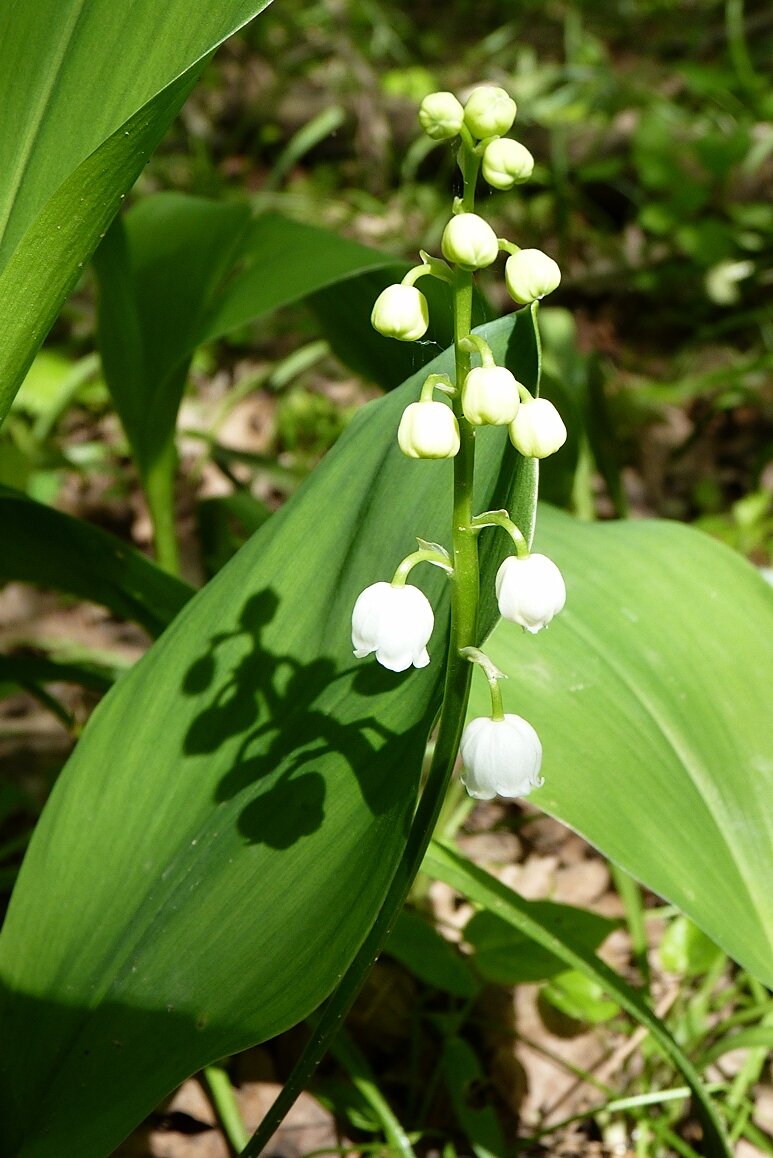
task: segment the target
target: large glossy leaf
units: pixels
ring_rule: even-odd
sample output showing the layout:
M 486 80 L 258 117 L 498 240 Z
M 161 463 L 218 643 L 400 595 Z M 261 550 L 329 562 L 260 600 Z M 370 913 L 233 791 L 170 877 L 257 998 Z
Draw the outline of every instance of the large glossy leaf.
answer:
M 100 346 L 106 377 L 141 470 L 147 470 L 173 438 L 177 412 L 190 359 L 198 345 L 241 327 L 256 318 L 365 271 L 390 268 L 392 280 L 403 273 L 391 257 L 326 231 L 270 213 L 254 218 L 246 204 L 217 202 L 166 192 L 143 200 L 111 229 L 95 257 L 100 283 Z M 444 346 L 452 338 L 446 326 Z M 386 341 L 381 337 L 383 362 Z
M 2 420 L 38 346 L 118 207 L 189 92 L 208 54 L 225 38 L 263 9 L 268 0 L 221 0 L 194 8 L 180 0 L 170 0 L 162 9 L 150 0 L 138 0 L 123 11 L 107 0 L 42 0 L 34 4 L 13 4 L 4 14 L 0 53 L 0 246 L 0 416 Z
M 0 968 L 6 989 L 1 1126 L 5 1151 L 30 1158 L 77 1151 L 79 1158 L 102 1155 L 178 1081 L 203 1064 L 273 1034 L 305 1016 L 334 986 L 370 927 L 402 849 L 415 800 L 425 737 L 439 703 L 447 625 L 448 581 L 432 567 L 417 577 L 438 609 L 429 668 L 399 675 L 351 658 L 350 608 L 360 588 L 389 575 L 418 536 L 449 540 L 451 464 L 407 461 L 396 448 L 395 431 L 402 406 L 417 395 L 423 374 L 363 411 L 304 487 L 184 609 L 158 643 L 102 702 L 51 798 L 23 866 L 0 942 Z M 513 452 L 500 429 L 480 437 L 479 506 L 509 502 Z M 528 316 L 494 324 L 485 332 L 494 349 L 528 383 L 534 376 L 533 336 Z M 487 590 L 506 543 L 489 537 L 483 559 Z M 451 372 L 450 353 L 431 368 Z M 481 630 L 494 622 L 489 600 Z
M 527 717 L 543 738 L 545 786 L 532 797 L 538 806 L 565 821 L 651 889 L 678 905 L 723 949 L 768 985 L 773 984 L 773 718 L 769 694 L 773 681 L 773 591 L 746 561 L 701 533 L 669 522 L 638 522 L 586 525 L 545 507 L 538 520 L 537 546 L 558 562 L 567 580 L 567 606 L 546 631 L 530 637 L 509 623 L 500 624 L 485 647 L 496 664 L 511 677 L 503 686 L 506 709 Z M 476 685 L 471 709 L 476 715 L 487 709 L 485 690 Z
M 0 554 L 0 580 L 20 580 L 56 589 L 105 606 L 120 617 L 140 623 L 152 636 L 159 635 L 194 592 L 188 585 L 162 571 L 143 555 L 107 532 L 39 503 L 7 488 L 0 488 L 0 535 L 3 545 Z

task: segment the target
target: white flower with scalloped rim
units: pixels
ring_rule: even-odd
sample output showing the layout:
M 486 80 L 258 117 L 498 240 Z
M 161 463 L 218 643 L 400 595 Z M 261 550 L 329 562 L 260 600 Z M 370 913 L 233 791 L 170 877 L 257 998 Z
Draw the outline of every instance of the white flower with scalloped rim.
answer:
M 458 422 L 450 406 L 438 401 L 421 400 L 407 406 L 402 415 L 398 430 L 398 443 L 405 456 L 416 459 L 445 459 L 454 457 L 459 452 L 460 442 Z
M 352 612 L 352 641 L 355 658 L 363 658 L 375 652 L 377 661 L 389 670 L 400 672 L 410 667 L 423 668 L 431 661 L 426 648 L 434 626 L 434 616 L 431 604 L 423 592 L 413 585 L 397 586 L 382 580 L 370 586 L 359 595 Z
M 474 719 L 465 727 L 462 737 L 460 751 L 464 768 L 461 779 L 469 795 L 477 799 L 490 800 L 497 795 L 510 798 L 527 795 L 543 783 L 540 773 L 542 757 L 542 747 L 536 731 L 526 720 L 514 714 L 506 714 L 502 720 L 483 717 Z
M 506 367 L 494 366 L 473 367 L 465 379 L 462 392 L 462 405 L 465 416 L 473 425 L 508 425 L 515 419 L 519 406 L 519 394 L 517 381 L 514 376 Z
M 497 573 L 495 587 L 500 613 L 504 619 L 517 623 L 532 635 L 545 627 L 563 608 L 566 600 L 566 587 L 559 568 L 547 557 L 538 553 L 521 558 L 511 556 L 504 560 Z
M 385 288 L 375 301 L 371 315 L 371 324 L 381 335 L 403 341 L 416 341 L 425 334 L 429 323 L 428 305 L 425 297 L 415 286 L 403 285 L 398 283 Z
M 557 263 L 545 253 L 537 249 L 522 249 L 508 258 L 505 267 L 505 280 L 508 292 L 518 304 L 527 304 L 539 300 L 556 289 L 561 281 L 560 269 Z
M 441 240 L 441 250 L 447 261 L 455 263 L 463 269 L 471 271 L 486 267 L 495 261 L 499 252 L 499 243 L 495 232 L 483 218 L 474 213 L 460 213 L 451 218 L 444 230 Z
M 541 398 L 523 400 L 510 426 L 510 439 L 514 447 L 524 456 L 542 459 L 556 452 L 566 441 L 567 431 L 564 423 L 557 409 L 549 400 Z

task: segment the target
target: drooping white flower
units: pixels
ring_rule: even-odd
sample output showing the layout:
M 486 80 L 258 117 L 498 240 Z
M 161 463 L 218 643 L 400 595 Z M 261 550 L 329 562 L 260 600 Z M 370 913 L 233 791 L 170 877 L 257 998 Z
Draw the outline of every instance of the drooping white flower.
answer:
M 460 213 L 451 218 L 444 230 L 441 241 L 441 250 L 447 261 L 455 263 L 465 270 L 474 270 L 486 267 L 495 261 L 499 252 L 498 239 L 493 229 L 482 217 L 473 213 Z
M 537 553 L 521 558 L 511 556 L 504 560 L 497 573 L 495 587 L 501 617 L 518 624 L 533 634 L 545 627 L 564 606 L 566 598 L 565 584 L 559 568 L 548 557 Z
M 528 149 L 518 141 L 502 137 L 489 142 L 484 151 L 482 163 L 482 174 L 488 184 L 499 190 L 510 190 L 514 185 L 527 181 L 531 175 L 534 167 L 534 158 Z
M 514 447 L 526 457 L 545 458 L 559 449 L 566 441 L 567 431 L 564 423 L 557 409 L 549 400 L 541 398 L 523 400 L 510 427 L 510 439 Z
M 452 458 L 458 453 L 460 442 L 458 423 L 451 407 L 439 401 L 421 400 L 410 404 L 403 413 L 398 430 L 398 443 L 405 456 L 416 459 L 441 459 Z
M 506 367 L 492 366 L 481 366 L 471 370 L 465 379 L 462 392 L 462 406 L 466 418 L 473 424 L 508 425 L 515 419 L 519 405 L 519 397 L 518 384 L 514 376 Z
M 371 323 L 376 330 L 383 335 L 403 341 L 414 341 L 422 337 L 428 328 L 429 316 L 427 301 L 423 294 L 414 286 L 397 283 L 386 287 L 377 298 L 372 310 Z
M 439 141 L 451 139 L 459 134 L 464 120 L 464 108 L 454 94 L 446 91 L 440 91 L 429 94 L 421 103 L 418 116 L 421 128 L 431 139 Z
M 493 86 L 481 86 L 473 90 L 464 104 L 464 121 L 473 136 L 480 139 L 492 136 L 500 136 L 509 131 L 515 119 L 517 108 L 516 103 L 503 88 Z
M 396 586 L 391 583 L 383 581 L 369 586 L 359 595 L 352 612 L 352 641 L 355 658 L 363 658 L 375 652 L 377 661 L 390 670 L 398 672 L 405 670 L 412 665 L 417 668 L 424 668 L 430 661 L 426 647 L 434 627 L 434 617 L 431 604 L 423 592 L 413 585 Z
M 522 249 L 508 258 L 505 267 L 505 280 L 508 291 L 513 299 L 520 304 L 527 304 L 542 298 L 556 289 L 561 281 L 560 268 L 554 260 L 538 249 Z
M 496 795 L 510 798 L 527 795 L 543 783 L 540 773 L 542 749 L 538 734 L 527 721 L 515 714 L 505 714 L 501 720 L 484 717 L 474 719 L 465 727 L 462 737 L 460 751 L 464 768 L 461 779 L 469 795 L 477 799 L 490 800 Z

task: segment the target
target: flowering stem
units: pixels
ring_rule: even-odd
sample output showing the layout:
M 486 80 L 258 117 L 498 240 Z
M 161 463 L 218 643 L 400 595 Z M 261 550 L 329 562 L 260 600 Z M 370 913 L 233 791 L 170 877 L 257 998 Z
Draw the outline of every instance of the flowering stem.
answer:
M 393 586 L 398 587 L 405 586 L 407 578 L 413 568 L 419 563 L 428 562 L 440 567 L 448 572 L 453 574 L 453 567 L 447 555 L 432 549 L 422 548 L 405 557 L 396 570 L 391 582 Z
M 474 516 L 471 521 L 472 528 L 476 531 L 489 526 L 498 526 L 505 530 L 511 537 L 516 549 L 516 553 L 519 558 L 526 558 L 530 555 L 528 543 L 525 537 L 509 516 L 507 510 L 497 510 Z
M 472 663 L 477 664 L 483 671 L 488 681 L 492 704 L 492 713 L 491 718 L 495 721 L 503 721 L 504 715 L 502 696 L 498 681 L 506 677 L 482 650 L 474 647 L 461 648 L 461 654 Z
M 280 1094 L 243 1151 L 240 1158 L 257 1158 L 309 1079 L 347 1013 L 384 944 L 404 904 L 422 862 L 437 822 L 459 749 L 473 670 L 462 650 L 476 645 L 479 591 L 479 569 L 476 531 L 473 525 L 472 502 L 474 462 L 474 431 L 461 410 L 461 392 L 457 390 L 452 403 L 460 428 L 460 449 L 454 459 L 454 486 L 452 528 L 453 583 L 451 589 L 450 637 L 443 698 L 434 753 L 403 853 L 374 924 L 339 985 L 328 1000 L 310 1040 Z M 471 355 L 462 343 L 470 336 L 473 294 L 473 273 L 457 269 L 454 275 L 454 325 L 456 384 L 463 382 L 470 369 Z M 458 161 L 465 179 L 465 191 L 461 202 L 465 211 L 473 211 L 475 187 L 480 161 L 463 142 Z M 426 554 L 420 551 L 407 559 Z
M 438 390 L 452 397 L 456 390 L 447 374 L 432 374 L 427 377 L 422 387 L 420 396 L 422 401 L 432 401 L 434 391 Z
M 449 283 L 453 283 L 453 272 L 450 266 L 441 259 L 420 251 L 424 263 L 410 269 L 403 278 L 401 285 L 413 286 L 418 279 L 425 276 L 432 276 Z
M 542 366 L 542 347 L 538 316 L 539 314 L 539 301 L 536 300 L 531 303 L 530 310 L 534 335 L 537 363 L 536 379 L 534 396 L 538 397 L 540 393 L 540 389 Z
M 477 352 L 481 359 L 482 366 L 489 368 L 497 366 L 490 347 L 486 341 L 481 337 L 477 335 L 470 335 L 460 343 L 462 348 L 474 353 Z

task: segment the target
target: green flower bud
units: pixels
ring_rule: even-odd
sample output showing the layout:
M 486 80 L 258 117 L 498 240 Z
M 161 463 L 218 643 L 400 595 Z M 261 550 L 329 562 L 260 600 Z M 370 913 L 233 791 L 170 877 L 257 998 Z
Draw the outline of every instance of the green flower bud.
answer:
M 493 86 L 482 86 L 474 90 L 465 102 L 464 111 L 464 121 L 473 136 L 480 139 L 492 136 L 500 136 L 510 130 L 516 115 L 516 104 L 504 89 Z
M 542 298 L 557 288 L 561 280 L 560 269 L 556 262 L 542 251 L 535 249 L 523 249 L 508 258 L 505 268 L 505 280 L 508 291 L 513 299 L 520 304 L 527 304 Z
M 567 430 L 556 408 L 548 399 L 540 398 L 522 401 L 509 430 L 510 439 L 515 448 L 524 456 L 542 459 L 557 451 L 566 441 Z
M 474 270 L 486 267 L 495 261 L 499 251 L 497 237 L 493 230 L 484 219 L 474 213 L 463 213 L 455 216 L 449 221 L 442 236 L 441 247 L 443 255 L 447 260 L 454 263 L 467 270 Z
M 414 341 L 422 337 L 428 328 L 429 320 L 428 306 L 425 296 L 414 286 L 395 284 L 384 289 L 375 302 L 371 316 L 371 325 L 382 335 L 404 341 Z
M 495 366 L 485 367 L 473 368 L 465 378 L 462 394 L 462 406 L 466 418 L 473 424 L 509 425 L 514 419 L 519 407 L 519 398 L 518 385 L 514 376 L 507 368 Z
M 419 110 L 418 117 L 421 128 L 431 139 L 439 141 L 452 139 L 459 134 L 464 118 L 464 108 L 453 93 L 443 91 L 430 93 L 422 102 Z
M 487 145 L 484 151 L 482 163 L 482 175 L 489 185 L 500 190 L 506 190 L 529 179 L 533 171 L 534 159 L 528 149 L 520 143 L 509 138 L 498 138 Z
M 406 456 L 416 459 L 444 459 L 454 457 L 460 448 L 460 439 L 458 425 L 455 415 L 449 406 L 441 402 L 427 400 L 410 404 L 403 413 L 398 431 L 398 441 L 400 448 Z

